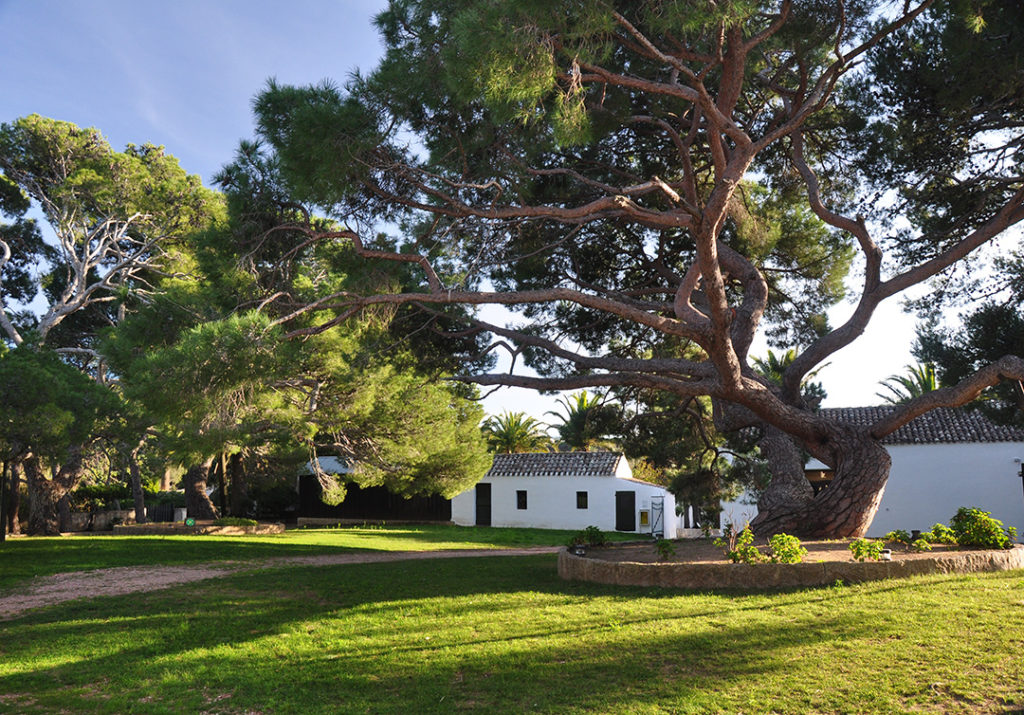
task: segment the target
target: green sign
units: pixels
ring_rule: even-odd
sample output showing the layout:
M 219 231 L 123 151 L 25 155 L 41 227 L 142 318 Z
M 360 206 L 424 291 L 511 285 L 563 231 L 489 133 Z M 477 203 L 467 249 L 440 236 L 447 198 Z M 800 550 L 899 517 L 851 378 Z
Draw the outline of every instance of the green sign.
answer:
M 195 519 L 191 517 L 189 517 L 185 519 L 185 525 L 191 527 L 195 525 Z

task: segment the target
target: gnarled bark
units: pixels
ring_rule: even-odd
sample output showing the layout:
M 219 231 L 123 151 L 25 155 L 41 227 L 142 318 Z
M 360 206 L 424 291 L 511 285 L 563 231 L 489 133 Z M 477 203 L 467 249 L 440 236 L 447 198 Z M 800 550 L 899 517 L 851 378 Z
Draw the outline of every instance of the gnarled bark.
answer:
M 751 525 L 756 534 L 765 536 L 782 532 L 804 537 L 857 538 L 864 536 L 877 510 L 883 494 L 891 463 L 889 455 L 880 442 L 851 430 L 838 430 L 829 437 L 835 455 L 834 476 L 828 487 L 809 500 L 786 501 L 782 499 L 759 506 L 759 512 Z
M 7 527 L 8 533 L 13 535 L 21 533 L 21 524 L 18 515 L 21 501 L 20 497 L 21 471 L 21 467 L 19 463 L 14 463 L 9 466 L 10 472 L 10 481 L 9 490 L 7 496 Z
M 758 443 L 763 456 L 767 459 L 772 476 L 771 480 L 758 501 L 758 514 L 752 522 L 750 527 L 758 534 L 770 535 L 781 530 L 771 528 L 770 524 L 775 515 L 792 513 L 807 508 L 813 499 L 813 490 L 805 475 L 803 456 L 794 441 L 785 433 L 772 425 L 764 425 L 764 435 Z
M 230 502 L 230 512 L 232 516 L 241 517 L 247 516 L 246 511 L 246 505 L 247 497 L 245 483 L 245 476 L 242 461 L 242 457 L 241 453 L 236 453 L 231 456 L 229 463 L 230 481 L 230 490 L 229 494 Z
M 186 472 L 182 480 L 185 492 L 187 513 L 191 518 L 208 520 L 217 518 L 215 507 L 206 492 L 211 459 L 201 464 L 191 466 Z
M 135 523 L 140 524 L 148 523 L 145 510 L 145 497 L 141 482 L 141 477 L 137 457 L 137 452 L 133 452 L 129 457 L 128 461 L 130 481 L 132 492 L 135 517 Z
M 61 502 L 78 483 L 83 472 L 83 461 L 80 447 L 69 451 L 69 459 L 54 472 L 51 477 L 47 478 L 38 457 L 31 456 L 23 461 L 27 481 L 30 503 L 29 523 L 27 533 L 31 535 L 59 535 L 62 527 L 61 510 Z M 66 518 L 63 525 L 67 526 L 68 521 Z

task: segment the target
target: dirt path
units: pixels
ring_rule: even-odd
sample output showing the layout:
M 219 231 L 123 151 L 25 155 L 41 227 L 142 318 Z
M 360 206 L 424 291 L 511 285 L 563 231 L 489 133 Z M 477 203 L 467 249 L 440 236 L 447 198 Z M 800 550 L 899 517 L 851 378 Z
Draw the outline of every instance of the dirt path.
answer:
M 123 595 L 132 593 L 153 591 L 181 584 L 227 576 L 239 572 L 293 565 L 335 565 L 429 559 L 532 555 L 557 552 L 560 547 L 531 547 L 514 549 L 482 549 L 384 552 L 354 552 L 312 556 L 280 557 L 248 561 L 230 561 L 186 565 L 119 567 L 89 571 L 60 573 L 35 579 L 19 592 L 0 597 L 0 620 L 9 620 L 31 609 L 53 605 L 77 599 Z

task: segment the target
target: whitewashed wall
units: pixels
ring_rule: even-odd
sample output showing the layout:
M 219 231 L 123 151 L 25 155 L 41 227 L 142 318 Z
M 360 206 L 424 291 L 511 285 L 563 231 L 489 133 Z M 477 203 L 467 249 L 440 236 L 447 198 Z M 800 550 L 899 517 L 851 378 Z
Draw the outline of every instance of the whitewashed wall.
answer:
M 1024 459 L 1024 444 L 1011 442 L 914 445 L 887 445 L 892 461 L 890 476 L 878 511 L 868 530 L 869 537 L 880 537 L 894 529 L 927 530 L 936 522 L 947 524 L 960 506 L 977 507 L 989 512 L 1007 526 L 1015 526 L 1024 540 L 1024 490 L 1016 459 Z M 757 515 L 756 505 L 741 503 L 723 503 L 722 523 L 730 520 L 740 525 Z M 810 469 L 825 468 L 820 462 L 813 460 L 806 466 Z
M 894 529 L 927 530 L 936 522 L 947 523 L 960 506 L 975 506 L 989 512 L 1007 526 L 1015 526 L 1024 538 L 1024 491 L 1019 473 L 1020 465 L 1013 460 L 1024 458 L 1024 443 L 1000 443 L 939 444 L 925 445 L 895 445 L 887 447 L 892 459 L 892 469 L 880 507 L 869 529 L 869 536 L 881 536 Z
M 720 516 L 720 522 L 719 526 L 723 528 L 730 523 L 734 525 L 737 530 L 742 528 L 756 516 L 758 512 L 755 499 L 749 492 L 744 492 L 734 501 L 725 501 L 721 502 L 722 510 Z
M 522 477 L 501 476 L 484 478 L 481 482 L 492 484 L 491 505 L 491 524 L 500 527 L 526 527 L 576 530 L 593 525 L 605 531 L 614 531 L 616 523 L 615 491 L 634 491 L 636 495 L 636 510 L 649 509 L 652 496 L 664 496 L 665 538 L 674 538 L 677 524 L 674 497 L 662 487 L 635 480 L 613 477 L 540 477 L 536 476 Z M 476 524 L 475 487 L 452 498 L 452 519 L 454 523 L 467 526 Z M 586 491 L 588 495 L 588 508 L 577 509 L 576 491 Z M 517 509 L 517 490 L 527 491 L 527 510 Z M 643 530 L 637 513 L 636 523 L 639 534 Z

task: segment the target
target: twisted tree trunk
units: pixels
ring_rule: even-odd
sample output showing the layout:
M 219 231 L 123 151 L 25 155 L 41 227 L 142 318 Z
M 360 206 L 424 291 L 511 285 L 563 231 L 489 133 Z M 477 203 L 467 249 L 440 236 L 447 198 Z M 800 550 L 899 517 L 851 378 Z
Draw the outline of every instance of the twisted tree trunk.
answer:
M 781 530 L 769 527 L 769 519 L 777 515 L 796 512 L 807 507 L 813 499 L 813 490 L 804 473 L 804 456 L 792 438 L 788 435 L 772 425 L 764 425 L 764 435 L 758 443 L 761 452 L 770 465 L 772 479 L 758 500 L 758 514 L 750 526 L 756 533 L 769 535 Z
M 889 474 L 891 458 L 879 441 L 850 430 L 838 430 L 830 435 L 830 451 L 835 455 L 834 476 L 828 487 L 810 498 L 793 498 L 785 477 L 783 486 L 777 491 L 784 497 L 766 501 L 763 509 L 760 501 L 758 514 L 751 524 L 751 528 L 759 535 L 768 535 L 783 532 L 804 537 L 839 538 L 856 538 L 864 536 L 879 506 Z
M 186 497 L 187 515 L 193 518 L 207 520 L 217 518 L 215 507 L 206 492 L 208 477 L 212 459 L 200 464 L 191 466 L 186 472 L 182 480 Z
M 31 456 L 23 461 L 28 486 L 30 503 L 29 521 L 27 533 L 31 535 L 59 535 L 62 527 L 61 510 L 61 503 L 77 484 L 83 472 L 83 460 L 81 447 L 77 447 L 69 450 L 69 458 L 59 469 L 55 470 L 50 478 L 46 477 L 38 457 Z M 64 505 L 65 517 L 70 512 L 65 500 Z M 63 526 L 68 526 L 68 519 L 64 518 Z
M 242 454 L 237 452 L 231 456 L 229 463 L 230 479 L 230 512 L 232 516 L 241 517 L 247 516 L 246 509 L 246 497 L 245 476 L 242 464 Z
M 137 451 L 130 453 L 128 462 L 130 481 L 132 491 L 135 519 L 136 524 L 143 524 L 147 523 L 147 519 L 145 509 L 145 495 L 141 483 L 141 476 L 137 456 Z
M 10 465 L 10 482 L 8 495 L 7 518 L 8 533 L 13 535 L 21 533 L 21 526 L 18 514 L 21 502 L 20 497 L 21 471 L 21 467 L 20 463 L 16 462 Z

